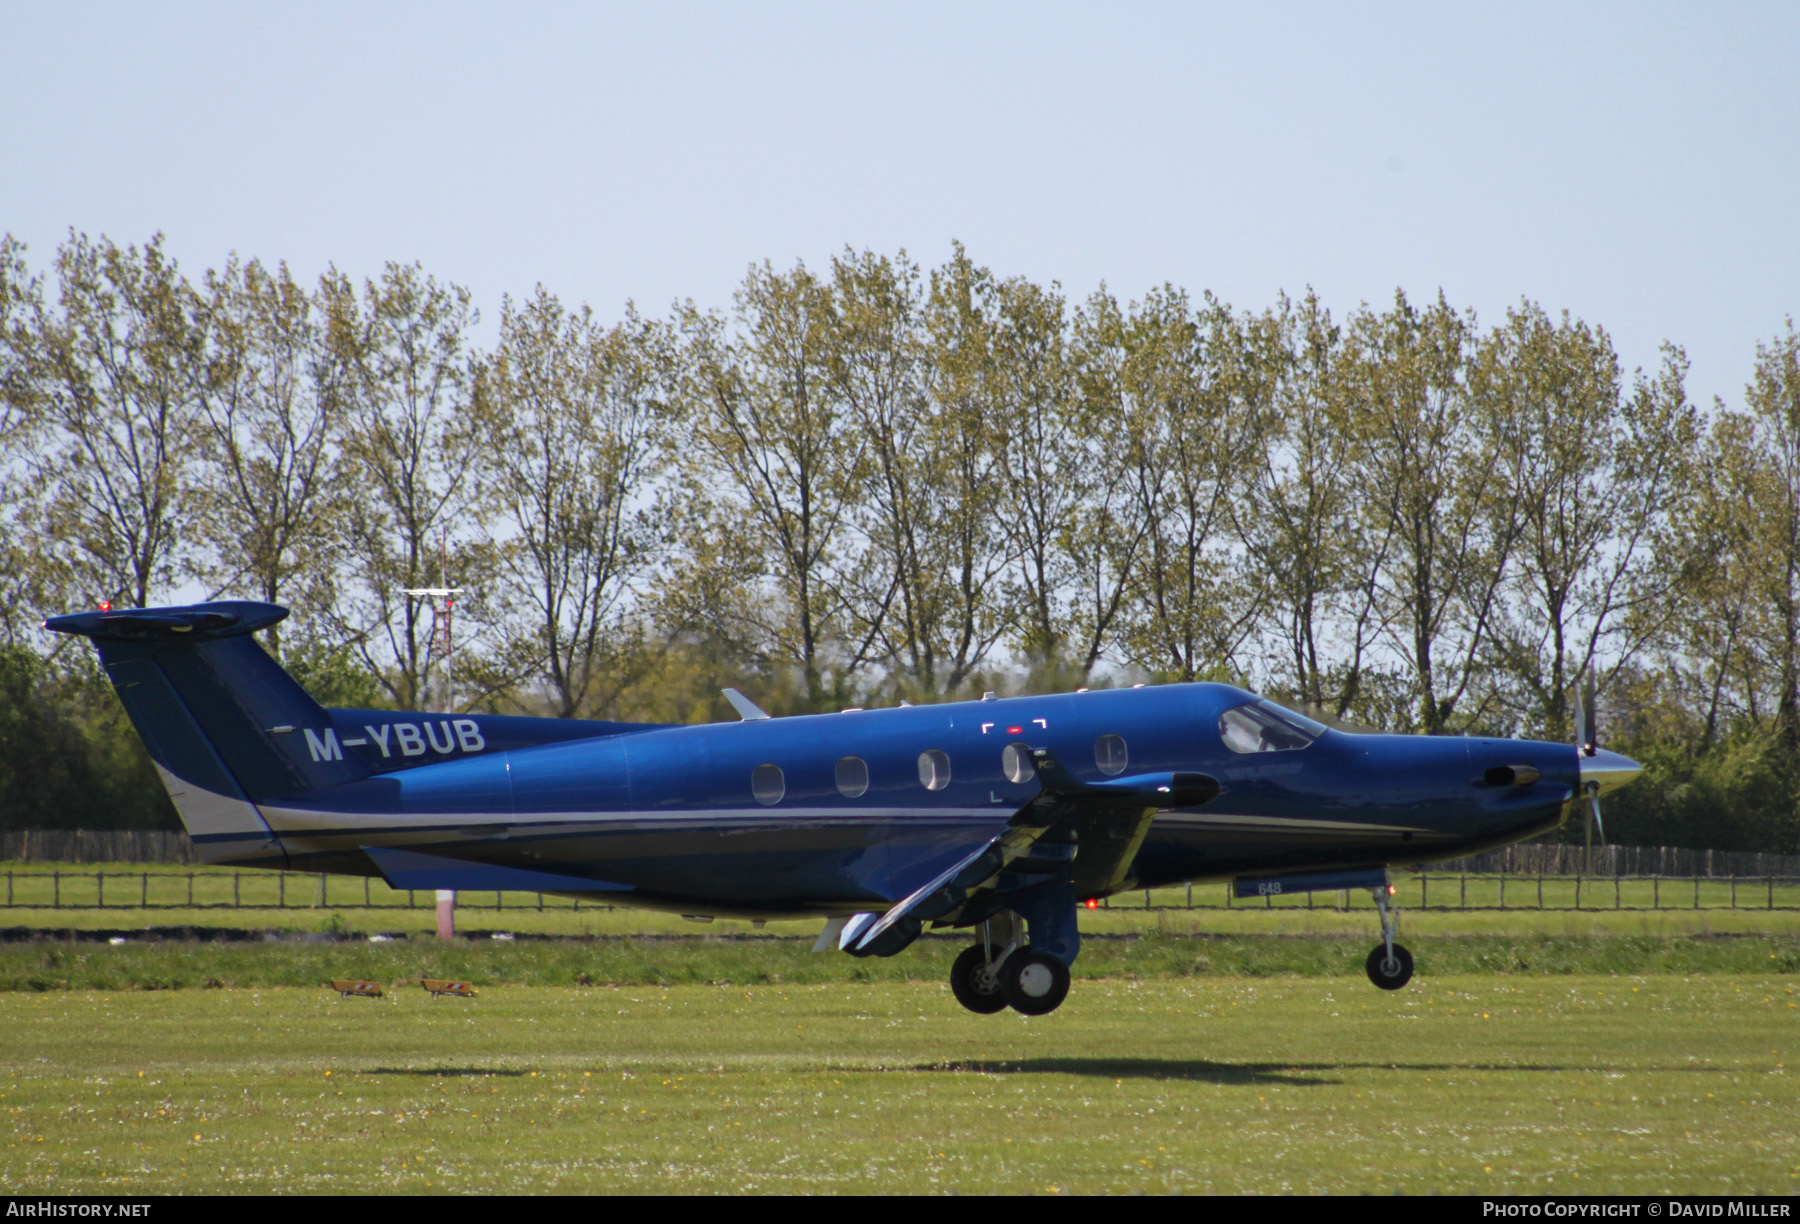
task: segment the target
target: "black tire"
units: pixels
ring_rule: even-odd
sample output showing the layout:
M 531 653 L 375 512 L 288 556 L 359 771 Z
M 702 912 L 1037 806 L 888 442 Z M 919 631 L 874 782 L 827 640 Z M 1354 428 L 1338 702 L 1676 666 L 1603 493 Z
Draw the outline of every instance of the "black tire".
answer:
M 1387 990 L 1397 990 L 1406 985 L 1412 976 L 1414 968 L 1413 959 L 1409 951 L 1400 944 L 1393 944 L 1393 963 L 1388 965 L 1385 945 L 1377 945 L 1370 954 L 1366 962 L 1366 972 L 1371 982 L 1378 987 Z
M 986 967 L 986 955 L 982 945 L 974 945 L 964 950 L 954 962 L 950 975 L 951 988 L 958 1002 L 967 1009 L 978 1014 L 994 1014 L 1004 1010 L 1009 1004 L 998 980 L 998 974 L 988 974 Z
M 1066 999 L 1070 986 L 1069 967 L 1057 957 L 1027 948 L 1014 951 L 1002 965 L 998 976 L 1007 1004 L 1023 1015 L 1044 1015 L 1053 1011 Z

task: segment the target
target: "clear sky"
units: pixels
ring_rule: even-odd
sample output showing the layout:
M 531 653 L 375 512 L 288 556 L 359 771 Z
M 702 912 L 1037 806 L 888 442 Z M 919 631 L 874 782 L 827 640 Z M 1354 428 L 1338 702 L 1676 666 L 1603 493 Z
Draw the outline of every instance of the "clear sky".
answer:
M 70 227 L 134 243 L 159 230 L 191 274 L 238 252 L 313 275 L 331 263 L 359 277 L 399 259 L 470 286 L 491 323 L 503 293 L 526 294 L 539 282 L 610 317 L 628 298 L 655 312 L 679 297 L 722 307 L 750 262 L 822 264 L 848 244 L 939 263 L 957 238 L 995 272 L 1058 281 L 1076 298 L 1104 282 L 1127 298 L 1165 280 L 1254 309 L 1313 285 L 1333 311 L 1438 291 L 1492 323 L 1522 297 L 1607 327 L 1627 367 L 1653 364 L 1664 338 L 1688 347 L 1694 398 L 1740 400 L 1756 347 L 1800 310 L 1800 3 L 1437 4 L 394 4 L 96 3 L 0 1 L 0 228 L 26 241 L 39 269 Z

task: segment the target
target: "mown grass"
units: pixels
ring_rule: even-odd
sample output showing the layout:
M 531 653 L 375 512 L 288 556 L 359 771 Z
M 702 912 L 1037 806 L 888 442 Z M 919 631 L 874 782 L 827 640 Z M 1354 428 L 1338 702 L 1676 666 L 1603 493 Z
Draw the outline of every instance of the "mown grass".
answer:
M 467 979 L 482 985 L 552 986 L 745 985 L 943 981 L 967 937 L 929 936 L 894 958 L 855 959 L 834 951 L 814 955 L 808 938 L 639 936 L 582 940 L 452 941 L 417 938 L 371 943 L 136 941 L 117 946 L 91 941 L 40 939 L 0 944 L 0 992 L 169 990 L 317 986 L 333 978 L 358 977 L 400 986 L 426 977 Z M 1800 974 L 1800 936 L 1637 936 L 1471 935 L 1411 944 L 1421 975 Z M 1290 976 L 1360 978 L 1373 937 L 1232 935 L 1196 937 L 1152 934 L 1088 938 L 1073 971 L 1079 980 Z
M 1355 981 L 1289 977 L 1086 981 L 1052 1017 L 969 1016 L 938 982 L 759 987 L 489 988 L 473 1001 L 430 1000 L 415 990 L 377 1000 L 341 1000 L 321 989 L 0 994 L 1 1189 L 13 1194 L 70 1193 L 1025 1192 L 1795 1193 L 1800 1187 L 1800 1098 L 1793 1070 L 1800 986 L 1792 977 L 1426 976 L 1394 995 Z

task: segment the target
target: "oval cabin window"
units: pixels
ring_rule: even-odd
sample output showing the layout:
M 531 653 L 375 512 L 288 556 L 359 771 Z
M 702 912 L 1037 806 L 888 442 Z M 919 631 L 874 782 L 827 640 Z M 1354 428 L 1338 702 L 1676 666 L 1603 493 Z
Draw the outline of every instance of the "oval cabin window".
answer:
M 785 793 L 785 781 L 783 771 L 776 764 L 766 763 L 755 767 L 752 776 L 752 792 L 757 802 L 764 805 L 774 805 L 782 799 Z
M 1128 759 L 1127 746 L 1122 737 L 1116 734 L 1104 734 L 1095 741 L 1095 758 L 1097 766 L 1103 774 L 1115 776 L 1123 772 L 1126 767 Z
M 951 777 L 950 759 L 943 750 L 931 749 L 920 754 L 918 765 L 920 782 L 927 789 L 933 791 L 941 790 L 949 785 Z
M 844 797 L 855 798 L 864 794 L 868 787 L 868 772 L 866 762 L 854 755 L 842 757 L 837 763 L 835 777 L 837 789 Z

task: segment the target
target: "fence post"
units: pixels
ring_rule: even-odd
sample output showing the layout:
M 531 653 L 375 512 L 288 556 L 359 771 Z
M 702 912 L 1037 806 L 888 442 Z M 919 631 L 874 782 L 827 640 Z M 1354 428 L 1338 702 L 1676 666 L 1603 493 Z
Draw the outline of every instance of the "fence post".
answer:
M 1697 875 L 1693 877 L 1694 891 L 1693 908 L 1698 911 L 1699 907 L 1700 877 Z
M 148 875 L 147 871 L 142 874 L 142 884 L 140 900 L 140 908 L 148 908 L 147 899 L 147 889 Z
M 1621 909 L 1621 883 L 1622 877 L 1615 875 L 1615 910 Z
M 60 871 L 53 871 L 53 909 L 60 908 Z
M 1503 870 L 1499 876 L 1499 907 L 1503 912 L 1506 906 L 1505 899 L 1505 876 Z
M 1768 900 L 1767 908 L 1772 911 L 1774 907 L 1773 904 L 1773 874 L 1767 878 Z
M 544 907 L 544 902 L 543 893 L 540 891 L 537 895 L 537 910 L 541 913 Z
M 1730 908 L 1737 909 L 1737 877 L 1734 872 L 1730 878 Z
M 1421 873 L 1421 903 L 1420 908 L 1424 909 L 1428 907 L 1428 875 Z
M 1575 877 L 1575 901 L 1574 908 L 1578 911 L 1581 907 L 1580 903 L 1581 895 L 1581 886 L 1582 878 L 1579 872 Z
M 371 907 L 369 877 L 364 876 L 364 903 L 363 908 L 367 909 Z
M 285 877 L 287 873 L 284 871 L 278 872 L 278 908 L 285 908 Z
M 1191 881 L 1186 884 L 1186 908 L 1193 909 L 1192 888 L 1192 883 Z
M 1466 872 L 1460 876 L 1460 907 L 1463 911 L 1467 909 L 1467 879 Z
M 1544 908 L 1543 891 L 1543 875 L 1540 869 L 1537 879 L 1537 907 L 1540 911 Z
M 193 891 L 194 873 L 189 871 L 187 881 L 187 901 L 189 909 L 193 907 Z
M 103 884 L 104 872 L 96 872 L 97 888 L 97 908 L 104 909 L 104 889 Z
M 13 885 L 13 874 L 10 869 L 7 874 L 7 903 L 8 907 L 12 907 L 14 898 Z

